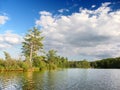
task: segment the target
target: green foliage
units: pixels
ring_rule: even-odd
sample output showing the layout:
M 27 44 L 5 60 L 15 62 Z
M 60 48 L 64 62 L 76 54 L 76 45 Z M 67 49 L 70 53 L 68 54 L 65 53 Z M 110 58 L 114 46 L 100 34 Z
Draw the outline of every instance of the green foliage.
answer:
M 38 56 L 34 58 L 33 61 L 33 66 L 36 67 L 37 67 L 41 70 L 46 69 L 46 66 L 47 64 L 45 60 L 45 56 Z
M 13 70 L 11 71 L 18 70 L 25 70 L 29 69 L 30 65 L 29 66 L 28 62 L 23 61 L 19 60 L 11 59 L 6 58 L 7 60 L 0 59 L 0 71 L 3 70 L 8 70 L 6 71 Z
M 20 67 L 23 68 L 24 71 L 27 71 L 30 67 L 30 65 L 28 61 L 24 61 L 26 62 L 19 62 Z

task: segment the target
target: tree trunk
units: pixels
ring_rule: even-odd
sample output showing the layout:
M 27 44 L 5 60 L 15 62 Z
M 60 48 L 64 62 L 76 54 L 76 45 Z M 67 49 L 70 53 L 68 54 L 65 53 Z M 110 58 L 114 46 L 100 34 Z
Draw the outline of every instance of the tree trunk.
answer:
M 33 49 L 33 45 L 31 43 L 30 48 L 30 62 L 32 68 L 32 55 Z

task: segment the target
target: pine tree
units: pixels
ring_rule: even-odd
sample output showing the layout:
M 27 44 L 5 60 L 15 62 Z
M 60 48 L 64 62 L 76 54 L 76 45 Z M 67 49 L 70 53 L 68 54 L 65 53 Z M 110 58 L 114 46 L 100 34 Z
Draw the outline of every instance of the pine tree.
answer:
M 42 42 L 44 37 L 41 36 L 41 32 L 37 29 L 39 28 L 34 27 L 33 29 L 29 30 L 25 37 L 24 38 L 24 42 L 21 44 L 23 44 L 22 49 L 23 51 L 22 52 L 28 60 L 28 57 L 31 64 L 32 66 L 32 61 L 33 57 L 37 56 L 38 52 L 39 51 L 43 49 L 43 43 Z

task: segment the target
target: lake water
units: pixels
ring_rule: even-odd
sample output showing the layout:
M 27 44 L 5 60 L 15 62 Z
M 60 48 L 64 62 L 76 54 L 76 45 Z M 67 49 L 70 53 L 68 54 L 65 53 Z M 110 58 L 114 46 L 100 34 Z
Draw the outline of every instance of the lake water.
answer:
M 62 70 L 49 71 L 39 72 L 8 72 L 0 73 L 0 90 L 120 90 L 120 70 L 118 69 L 64 69 Z

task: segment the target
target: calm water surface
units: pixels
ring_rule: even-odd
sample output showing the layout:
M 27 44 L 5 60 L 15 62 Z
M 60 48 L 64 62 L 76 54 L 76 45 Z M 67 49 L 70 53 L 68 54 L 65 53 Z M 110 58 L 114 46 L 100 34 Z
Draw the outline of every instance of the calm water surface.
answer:
M 16 72 L 18 73 L 14 72 L 0 73 L 0 90 L 120 90 L 120 70 L 118 69 L 65 69 L 63 70 L 48 71 L 40 72 Z

